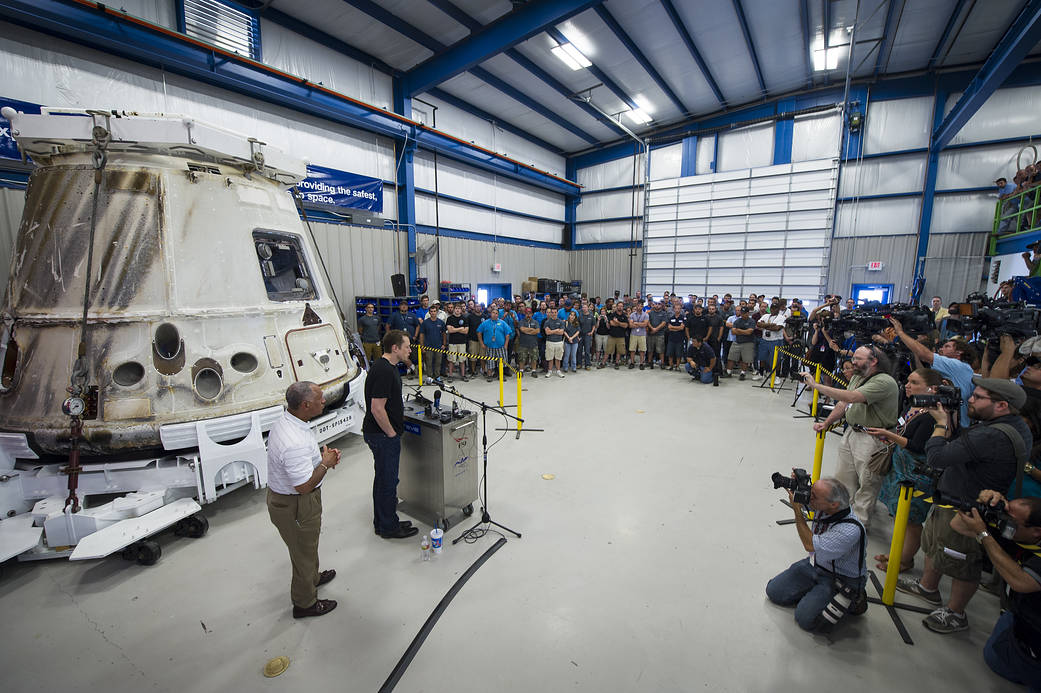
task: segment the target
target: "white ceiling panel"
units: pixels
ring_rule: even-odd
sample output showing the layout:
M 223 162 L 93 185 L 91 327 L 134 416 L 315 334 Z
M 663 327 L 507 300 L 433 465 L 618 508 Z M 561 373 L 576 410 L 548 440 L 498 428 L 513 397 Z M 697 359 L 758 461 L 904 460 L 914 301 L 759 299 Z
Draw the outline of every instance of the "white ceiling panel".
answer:
M 921 69 L 928 64 L 936 47 L 942 36 L 947 22 L 957 3 L 957 0 L 917 0 L 905 3 L 900 22 L 893 40 L 893 47 L 886 71 L 893 74 Z M 949 46 L 951 37 L 947 37 Z M 962 17 L 965 11 L 963 7 Z
M 783 93 L 804 87 L 806 83 L 807 69 L 806 51 L 803 47 L 801 22 L 799 12 L 792 12 L 792 7 L 785 3 L 758 0 L 751 2 L 746 0 L 742 5 L 757 52 L 766 85 L 770 93 Z
M 560 115 L 564 119 L 591 135 L 603 141 L 618 138 L 618 133 L 582 109 L 574 102 L 566 98 L 554 89 L 511 59 L 503 55 L 497 55 L 481 65 L 496 76 L 509 82 L 527 95 Z
M 588 147 L 589 143 L 555 123 L 495 90 L 489 88 L 487 84 L 468 73 L 463 73 L 441 84 L 443 90 L 513 124 L 523 128 L 532 134 L 560 147 L 563 151 L 574 151 Z
M 471 17 L 483 24 L 489 24 L 512 10 L 513 6 L 509 0 L 450 0 L 454 5 Z
M 413 0 L 380 0 L 380 6 L 391 12 L 399 18 L 431 37 L 445 45 L 451 45 L 469 36 L 470 31 L 442 12 L 430 3 Z
M 393 67 L 400 69 L 408 69 L 431 56 L 431 51 L 400 34 L 368 15 L 340 0 L 318 0 L 302 3 L 283 0 L 272 4 L 273 7 L 348 44 L 382 60 Z
M 989 55 L 1019 13 L 1023 5 L 1022 0 L 987 0 L 975 4 L 966 22 L 941 66 L 951 66 L 984 61 Z
M 738 19 L 731 3 L 725 3 L 718 0 L 696 0 L 674 4 L 708 68 L 728 103 L 735 104 L 756 100 L 761 96 L 751 59 L 745 46 L 745 42 Z

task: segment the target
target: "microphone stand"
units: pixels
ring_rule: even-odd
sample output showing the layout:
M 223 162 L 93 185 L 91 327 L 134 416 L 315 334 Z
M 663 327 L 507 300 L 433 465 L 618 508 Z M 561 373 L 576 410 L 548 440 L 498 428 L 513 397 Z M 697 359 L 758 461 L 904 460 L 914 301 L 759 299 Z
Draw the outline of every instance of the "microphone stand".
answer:
M 523 423 L 523 419 L 516 417 L 500 408 L 487 405 L 483 402 L 472 399 L 460 393 L 456 388 L 445 385 L 438 385 L 440 390 L 480 407 L 482 419 L 482 448 L 483 470 L 485 497 L 482 505 L 481 520 L 452 541 L 453 545 L 457 543 L 470 532 L 483 524 L 491 524 L 520 538 L 522 534 L 497 522 L 493 521 L 487 507 L 488 503 L 488 449 L 486 416 L 488 411 L 492 410 L 518 422 Z

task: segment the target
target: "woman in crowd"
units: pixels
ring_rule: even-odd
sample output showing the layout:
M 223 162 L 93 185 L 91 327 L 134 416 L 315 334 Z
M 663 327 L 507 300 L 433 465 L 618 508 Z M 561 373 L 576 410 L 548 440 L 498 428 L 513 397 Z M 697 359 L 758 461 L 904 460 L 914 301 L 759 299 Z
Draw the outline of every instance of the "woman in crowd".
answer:
M 570 372 L 575 373 L 577 369 L 576 360 L 581 331 L 576 312 L 572 311 L 568 314 L 564 329 L 564 355 L 561 368 L 563 372 Z
M 595 334 L 595 351 L 599 358 L 599 362 L 597 368 L 604 368 L 606 360 L 606 347 L 609 335 L 608 312 L 606 305 L 600 309 L 596 325 Z M 608 299 L 607 303 L 612 303 L 612 299 Z
M 904 479 L 912 480 L 916 489 L 930 492 L 933 479 L 915 470 L 916 466 L 925 462 L 925 444 L 930 438 L 935 421 L 925 408 L 911 407 L 904 412 L 896 432 L 878 428 L 867 428 L 867 432 L 895 446 L 892 453 L 892 465 L 881 486 L 879 498 L 887 507 L 891 515 L 895 516 L 900 493 L 900 481 Z M 900 562 L 901 572 L 913 569 L 915 555 L 920 547 L 924 522 L 930 506 L 920 498 L 912 498 L 904 544 Z M 904 388 L 906 396 L 934 394 L 943 381 L 939 372 L 928 368 L 918 368 L 910 374 Z M 889 554 L 877 554 L 875 559 L 880 570 L 888 570 Z

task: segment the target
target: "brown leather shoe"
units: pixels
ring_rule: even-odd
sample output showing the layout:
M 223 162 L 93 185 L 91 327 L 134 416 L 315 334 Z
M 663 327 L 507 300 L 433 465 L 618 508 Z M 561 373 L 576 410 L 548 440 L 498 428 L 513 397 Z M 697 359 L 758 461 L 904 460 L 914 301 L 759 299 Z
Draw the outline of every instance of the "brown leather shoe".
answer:
M 308 617 L 321 616 L 330 612 L 336 608 L 337 604 L 336 600 L 327 600 L 319 599 L 310 608 L 293 607 L 293 617 L 298 619 Z
M 321 571 L 317 585 L 320 586 L 326 584 L 330 582 L 334 579 L 336 575 L 336 571 L 333 569 Z

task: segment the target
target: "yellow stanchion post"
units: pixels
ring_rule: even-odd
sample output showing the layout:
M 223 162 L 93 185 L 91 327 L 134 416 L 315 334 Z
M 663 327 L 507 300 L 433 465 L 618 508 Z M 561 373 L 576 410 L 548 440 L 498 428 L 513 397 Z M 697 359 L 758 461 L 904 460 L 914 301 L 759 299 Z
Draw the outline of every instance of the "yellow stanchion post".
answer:
M 827 428 L 817 433 L 815 446 L 811 479 L 814 483 L 821 478 L 824 447 L 825 438 L 827 433 Z
M 819 391 L 814 389 L 812 400 L 811 415 L 815 420 L 817 417 L 819 395 Z M 815 371 L 815 383 L 821 383 L 821 369 L 820 365 L 817 365 Z
M 772 367 L 771 371 L 770 384 L 769 386 L 771 390 L 773 390 L 775 381 L 777 366 L 779 351 L 779 347 L 775 346 L 773 354 Z
M 882 603 L 891 607 L 894 603 L 896 587 L 900 569 L 902 554 L 909 515 L 911 498 L 914 491 L 913 483 L 905 479 L 900 481 L 900 495 L 897 507 L 882 598 Z
M 504 390 L 503 359 L 499 358 L 498 361 L 498 369 L 499 391 L 499 406 L 502 407 L 504 403 Z
M 518 419 L 517 424 L 517 430 L 518 436 L 521 432 L 522 426 L 521 417 L 522 419 L 522 375 L 519 367 L 516 371 L 517 402 L 517 415 Z
M 423 348 L 421 345 L 417 345 L 417 358 L 418 362 L 417 367 L 419 385 L 422 386 L 424 382 L 423 377 L 423 370 L 422 366 L 423 362 L 422 353 Z

